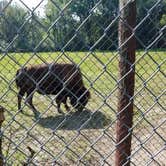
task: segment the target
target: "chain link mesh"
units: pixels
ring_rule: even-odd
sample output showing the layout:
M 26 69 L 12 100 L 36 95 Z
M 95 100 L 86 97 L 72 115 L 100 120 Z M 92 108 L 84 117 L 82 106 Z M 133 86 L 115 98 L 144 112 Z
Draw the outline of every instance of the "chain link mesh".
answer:
M 115 161 L 116 141 L 115 125 L 117 121 L 118 90 L 119 84 L 119 66 L 118 68 L 120 46 L 118 46 L 118 22 L 122 19 L 120 15 L 121 11 L 118 7 L 118 1 L 102 0 L 84 1 L 66 0 L 62 1 L 48 0 L 41 0 L 32 7 L 33 2 L 21 0 L 12 0 L 8 1 L 0 1 L 0 35 L 1 39 L 0 44 L 0 105 L 5 108 L 5 120 L 2 125 L 1 138 L 3 134 L 2 148 L 4 164 L 9 165 L 114 165 Z M 132 131 L 132 150 L 130 158 L 132 165 L 159 165 L 164 166 L 166 159 L 166 141 L 165 143 L 166 135 L 166 97 L 165 93 L 166 81 L 166 54 L 165 50 L 166 46 L 166 4 L 164 0 L 150 0 L 146 1 L 139 1 L 137 5 L 137 16 L 136 25 L 132 30 L 137 41 L 137 45 L 135 67 L 135 89 L 134 96 L 130 97 L 134 100 L 134 117 Z M 15 83 L 17 70 L 29 66 L 33 66 L 39 64 L 62 63 L 76 64 L 81 69 L 84 85 L 91 92 L 91 97 L 85 108 L 82 112 L 77 112 L 75 108 L 70 106 L 71 111 L 66 113 L 64 105 L 62 108 L 64 114 L 58 113 L 55 100 L 57 95 L 42 95 L 35 93 L 33 102 L 39 115 L 35 116 L 25 97 L 22 104 L 23 114 L 17 108 L 18 102 L 17 100 L 18 90 Z M 126 1 L 130 4 L 131 0 Z M 68 98 L 67 103 L 70 102 Z

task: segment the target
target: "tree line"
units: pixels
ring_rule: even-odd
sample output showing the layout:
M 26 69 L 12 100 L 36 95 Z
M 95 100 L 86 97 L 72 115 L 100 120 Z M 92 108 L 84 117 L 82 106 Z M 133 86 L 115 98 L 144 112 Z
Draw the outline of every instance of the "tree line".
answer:
M 77 0 L 70 4 L 63 10 L 63 9 L 68 2 L 68 0 L 64 0 L 48 1 L 45 7 L 44 15 L 42 16 L 32 10 L 32 12 L 16 4 L 11 4 L 6 0 L 0 0 L 0 51 L 30 52 L 31 51 L 58 51 L 62 50 L 73 51 L 83 51 L 91 49 L 100 50 L 113 50 L 117 49 L 118 43 L 118 16 L 119 12 L 118 5 L 118 0 L 103 0 L 96 8 L 95 6 L 99 0 Z M 146 47 L 152 43 L 158 35 L 161 29 L 166 23 L 166 1 L 162 0 L 159 4 L 154 0 L 139 0 L 137 3 L 137 22 L 142 24 L 136 28 L 137 48 L 141 49 Z M 164 37 L 166 32 L 163 32 L 163 36 L 155 44 L 152 48 L 164 48 L 165 44 Z

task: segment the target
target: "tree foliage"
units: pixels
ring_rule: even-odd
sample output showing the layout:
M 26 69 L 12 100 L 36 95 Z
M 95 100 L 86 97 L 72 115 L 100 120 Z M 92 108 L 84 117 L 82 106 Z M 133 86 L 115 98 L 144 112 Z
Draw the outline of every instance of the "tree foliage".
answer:
M 67 0 L 48 0 L 45 10 L 45 15 L 42 17 L 38 15 L 34 12 L 30 12 L 18 5 L 9 5 L 5 7 L 9 2 L 5 0 L 0 0 L 0 10 L 1 14 L 0 21 L 0 51 L 5 51 L 6 47 L 10 51 L 32 51 L 35 49 L 38 51 L 46 51 L 69 50 L 71 51 L 92 49 L 105 50 L 113 50 L 118 48 L 118 11 L 119 13 L 118 4 L 119 0 L 103 0 L 100 4 L 96 6 L 99 0 L 82 0 L 72 1 L 69 5 Z M 152 42 L 161 28 L 166 25 L 166 1 L 164 0 L 159 3 L 155 0 L 146 0 L 148 1 L 139 0 L 137 3 L 137 23 L 143 22 L 137 27 L 136 34 L 138 41 L 138 48 L 143 48 L 147 46 Z M 161 47 L 163 39 L 156 44 L 155 47 Z

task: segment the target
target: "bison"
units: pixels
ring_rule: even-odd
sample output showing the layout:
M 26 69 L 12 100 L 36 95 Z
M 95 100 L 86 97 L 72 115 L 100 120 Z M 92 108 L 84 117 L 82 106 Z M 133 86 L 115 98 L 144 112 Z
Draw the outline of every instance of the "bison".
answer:
M 64 104 L 67 111 L 69 111 L 69 107 L 67 104 L 67 98 L 69 98 L 70 102 L 73 107 L 79 111 L 82 111 L 86 105 L 90 97 L 90 93 L 89 91 L 84 85 L 82 77 L 82 74 L 79 67 L 76 66 L 78 65 L 72 64 L 65 64 L 51 63 L 49 64 L 43 64 L 20 68 L 21 69 L 17 70 L 16 77 L 16 85 L 19 90 L 18 95 L 18 109 L 22 112 L 21 106 L 21 102 L 24 95 L 26 94 L 26 100 L 29 105 L 33 110 L 34 111 L 36 110 L 34 106 L 32 101 L 34 93 L 37 92 L 40 94 L 45 95 L 56 95 L 56 99 L 57 107 L 59 113 L 63 113 L 60 108 L 62 102 Z

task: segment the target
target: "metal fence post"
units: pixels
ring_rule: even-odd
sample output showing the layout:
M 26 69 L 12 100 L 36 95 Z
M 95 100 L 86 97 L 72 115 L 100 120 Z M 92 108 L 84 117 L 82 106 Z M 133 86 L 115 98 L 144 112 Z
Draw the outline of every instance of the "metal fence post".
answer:
M 131 142 L 132 129 L 131 131 L 130 129 L 132 128 L 133 110 L 133 102 L 132 97 L 134 93 L 134 77 L 135 69 L 133 64 L 135 61 L 135 40 L 132 29 L 135 25 L 136 15 L 136 1 L 134 0 L 130 1 L 126 0 L 119 0 L 120 15 L 119 28 L 119 39 L 120 59 L 119 66 L 120 72 L 119 89 L 118 110 L 117 122 L 116 131 L 117 146 L 116 153 L 116 166 L 126 165 L 130 165 Z
M 2 124 L 5 119 L 4 114 L 4 108 L 0 106 L 0 166 L 4 165 L 3 164 L 3 159 L 2 146 L 2 134 L 1 136 L 2 132 L 1 134 L 1 128 Z

